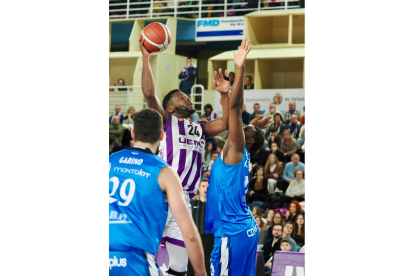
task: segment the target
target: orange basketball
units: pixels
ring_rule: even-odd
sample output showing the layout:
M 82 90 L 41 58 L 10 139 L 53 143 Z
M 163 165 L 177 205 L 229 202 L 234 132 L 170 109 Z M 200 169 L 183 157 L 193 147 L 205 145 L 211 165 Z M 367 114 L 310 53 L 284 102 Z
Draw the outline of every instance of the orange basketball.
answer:
M 150 24 L 145 27 L 142 33 L 144 40 L 144 47 L 150 52 L 154 53 L 161 52 L 167 49 L 171 41 L 171 35 L 170 31 L 167 26 L 161 23 L 155 22 Z

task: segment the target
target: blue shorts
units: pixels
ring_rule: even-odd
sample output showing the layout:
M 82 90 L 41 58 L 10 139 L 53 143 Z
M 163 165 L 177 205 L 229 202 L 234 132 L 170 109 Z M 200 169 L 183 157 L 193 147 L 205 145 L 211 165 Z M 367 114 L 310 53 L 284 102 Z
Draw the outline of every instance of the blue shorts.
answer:
M 109 251 L 109 276 L 119 276 L 123 275 L 128 276 L 159 276 L 159 268 L 153 255 L 139 250 L 135 250 L 131 251 Z
M 259 237 L 259 230 L 252 234 L 252 230 L 248 230 L 240 233 L 240 234 L 230 237 L 214 237 L 214 245 L 210 261 L 210 270 L 212 276 L 220 276 L 224 275 L 229 276 L 255 276 L 256 258 L 256 254 Z

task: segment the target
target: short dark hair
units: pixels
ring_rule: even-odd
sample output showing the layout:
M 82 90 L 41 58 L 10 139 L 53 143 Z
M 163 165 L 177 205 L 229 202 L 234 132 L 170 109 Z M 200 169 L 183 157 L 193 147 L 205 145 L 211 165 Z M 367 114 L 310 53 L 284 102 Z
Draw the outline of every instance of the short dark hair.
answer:
M 254 126 L 256 132 L 253 138 L 255 141 L 255 142 L 252 146 L 250 150 L 251 150 L 251 153 L 254 153 L 258 151 L 263 147 L 265 139 L 264 134 L 261 129 L 256 126 Z
M 213 110 L 213 108 L 211 104 L 207 104 L 204 106 L 204 110 L 205 112 L 206 108 L 210 108 L 212 112 Z
M 167 94 L 164 98 L 162 104 L 162 105 L 165 111 L 166 109 L 167 111 L 167 107 L 171 104 L 171 99 L 173 94 L 177 92 L 181 92 L 180 91 L 179 89 L 174 89 L 167 93 Z
M 211 154 L 211 155 L 215 154 L 219 155 L 217 151 L 213 151 Z
M 281 121 L 283 122 L 283 119 L 281 114 L 279 113 L 275 113 L 275 116 L 274 114 L 273 119 L 277 116 L 279 116 Z
M 193 59 L 191 57 L 187 57 L 187 61 L 189 59 Z
M 258 103 L 254 103 L 254 105 L 259 105 L 260 107 L 260 104 Z
M 157 142 L 160 136 L 160 132 L 163 127 L 163 120 L 161 114 L 155 110 L 151 109 L 145 109 L 135 113 L 133 116 L 134 126 L 135 141 L 138 141 L 148 143 L 153 143 Z
M 288 238 L 284 238 L 281 240 L 281 244 L 280 245 L 283 243 L 287 243 L 292 246 L 291 242 Z
M 273 127 L 270 127 L 270 132 L 272 133 L 277 132 L 277 128 L 275 126 L 271 126 Z
M 119 83 L 120 80 L 122 80 L 123 84 L 126 85 L 124 80 L 125 79 L 122 78 L 118 79 L 117 83 Z
M 235 76 L 235 73 L 234 72 L 230 72 L 229 75 L 230 77 L 231 74 Z
M 252 78 L 252 77 L 248 75 L 249 76 L 244 77 L 247 78 L 249 78 L 251 82 Z
M 224 147 L 224 143 L 217 143 L 216 147 L 220 147 L 222 150 Z

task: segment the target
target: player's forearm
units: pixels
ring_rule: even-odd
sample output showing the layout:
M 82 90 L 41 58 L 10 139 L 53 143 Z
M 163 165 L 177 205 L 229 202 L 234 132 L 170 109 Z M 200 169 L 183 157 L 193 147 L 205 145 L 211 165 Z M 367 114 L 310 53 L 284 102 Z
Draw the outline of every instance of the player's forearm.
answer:
M 203 249 L 200 236 L 198 232 L 196 232 L 197 230 L 194 224 L 193 230 L 194 231 L 192 231 L 186 235 L 184 235 L 184 241 L 188 255 L 195 272 L 195 275 L 202 275 L 202 276 L 206 275 L 206 273 L 204 263 L 204 256 Z
M 233 110 L 237 108 L 241 110 L 243 102 L 243 85 L 244 69 L 244 65 L 242 66 L 237 66 L 237 72 L 233 86 L 232 91 L 230 98 L 230 105 L 229 109 Z
M 150 60 L 149 57 L 143 57 L 142 78 L 141 82 L 142 90 L 144 96 L 147 100 L 155 96 L 155 85 L 150 64 Z
M 229 121 L 229 94 L 221 94 L 222 112 L 223 112 L 222 121 L 223 126 L 224 130 L 226 130 L 228 129 Z

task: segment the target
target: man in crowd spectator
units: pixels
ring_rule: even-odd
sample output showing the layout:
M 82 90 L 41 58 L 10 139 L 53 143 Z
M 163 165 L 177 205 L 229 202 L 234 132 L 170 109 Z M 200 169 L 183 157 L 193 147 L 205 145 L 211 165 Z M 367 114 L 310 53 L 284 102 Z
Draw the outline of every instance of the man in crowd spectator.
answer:
M 289 104 L 289 109 L 288 111 L 284 113 L 284 118 L 285 124 L 288 124 L 290 121 L 292 115 L 295 114 L 296 114 L 299 119 L 301 114 L 299 110 L 296 110 L 296 103 L 294 101 L 290 101 Z
M 209 178 L 211 172 L 212 166 L 213 166 L 215 161 L 219 155 L 215 150 L 212 154 L 211 160 L 208 167 L 208 171 L 204 173 L 204 177 Z
M 287 163 L 285 167 L 282 179 L 277 182 L 277 186 L 281 191 L 282 189 L 285 195 L 287 189 L 289 185 L 295 178 L 294 172 L 298 169 L 303 169 L 301 170 L 305 171 L 305 164 L 302 163 L 298 154 L 293 154 L 291 159 L 292 161 Z
M 250 122 L 250 118 L 251 114 L 246 111 L 246 107 L 244 103 L 242 109 L 242 120 L 245 125 L 248 125 Z
M 185 67 L 184 67 L 179 75 L 179 79 L 181 79 L 181 81 L 179 87 L 182 92 L 188 95 L 190 95 L 191 91 L 191 87 L 194 85 L 196 74 L 197 76 L 197 69 L 192 62 L 192 58 L 187 58 L 187 63 Z
M 119 117 L 115 115 L 112 122 L 109 126 L 109 153 L 111 153 L 114 149 L 118 147 L 118 148 L 122 147 L 122 141 L 124 130 L 124 129 L 120 123 L 120 121 Z
M 232 89 L 235 77 L 235 73 L 234 72 L 230 72 L 229 75 L 230 89 Z
M 271 122 L 274 123 L 274 117 L 276 113 L 280 114 L 282 116 L 281 112 L 280 111 L 276 109 L 276 105 L 274 103 L 270 103 L 269 106 L 269 110 L 267 110 L 264 114 L 265 117 L 271 116 L 272 117 Z
M 110 116 L 109 120 L 109 124 L 111 124 L 115 115 L 118 116 L 120 122 L 122 125 L 124 116 L 121 112 L 121 106 L 117 105 L 115 108 L 115 109 L 114 113 Z
M 253 107 L 254 111 L 253 112 L 250 116 L 249 122 L 254 119 L 256 118 L 256 114 L 261 114 L 260 108 L 260 104 L 259 103 L 255 103 Z
M 281 251 L 280 246 L 282 238 L 283 228 L 283 226 L 278 224 L 273 226 L 272 233 L 272 239 L 267 240 L 264 245 L 263 247 L 264 255 L 264 259 L 266 262 L 271 258 L 272 258 L 276 250 Z
M 251 76 L 247 76 L 246 75 L 245 80 L 244 90 L 249 90 L 254 89 L 254 84 L 252 82 L 252 78 Z
M 299 123 L 298 118 L 296 114 L 292 114 L 291 118 L 291 122 L 286 126 L 286 129 L 289 129 L 290 132 L 293 138 L 294 138 L 297 140 L 298 140 L 300 132 L 302 125 Z
M 265 138 L 268 138 L 268 146 L 270 149 L 270 145 L 274 142 L 276 143 L 278 147 L 280 147 L 281 139 L 279 135 L 278 134 L 276 127 L 272 126 L 271 128 L 270 126 L 270 135 L 267 137 Z

